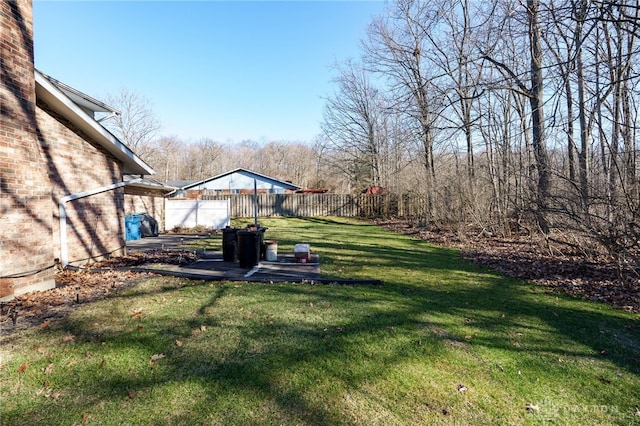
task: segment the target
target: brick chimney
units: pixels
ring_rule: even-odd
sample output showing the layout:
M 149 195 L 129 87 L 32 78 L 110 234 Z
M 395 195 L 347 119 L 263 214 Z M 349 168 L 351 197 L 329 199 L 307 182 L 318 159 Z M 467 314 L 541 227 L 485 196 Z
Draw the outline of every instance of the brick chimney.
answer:
M 51 183 L 49 179 L 47 162 L 42 153 L 36 116 L 36 98 L 34 69 L 32 0 L 0 0 L 0 301 L 28 291 L 45 289 L 54 286 Z

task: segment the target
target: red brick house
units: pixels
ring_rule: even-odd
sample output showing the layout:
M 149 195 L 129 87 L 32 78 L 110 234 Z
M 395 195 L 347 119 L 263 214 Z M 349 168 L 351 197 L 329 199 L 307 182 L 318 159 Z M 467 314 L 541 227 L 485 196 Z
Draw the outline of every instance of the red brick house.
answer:
M 140 176 L 154 174 L 152 169 L 94 119 L 94 112 L 109 110 L 104 104 L 49 77 L 34 68 L 32 14 L 32 0 L 0 0 L 0 301 L 25 292 L 53 288 L 56 267 L 85 263 L 91 259 L 120 254 L 125 250 L 124 229 L 125 186 L 140 182 L 135 180 L 123 181 L 124 174 Z

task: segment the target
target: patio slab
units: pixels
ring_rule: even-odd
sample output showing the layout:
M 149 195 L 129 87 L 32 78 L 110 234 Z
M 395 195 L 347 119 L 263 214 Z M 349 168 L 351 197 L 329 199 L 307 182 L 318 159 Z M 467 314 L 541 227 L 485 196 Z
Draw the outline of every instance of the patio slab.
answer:
M 202 253 L 202 257 L 194 263 L 183 266 L 164 264 L 153 264 L 131 269 L 136 271 L 178 276 L 191 279 L 244 281 L 271 282 L 284 282 L 321 281 L 320 260 L 318 254 L 312 254 L 309 263 L 297 263 L 293 253 L 278 254 L 277 261 L 261 261 L 253 268 L 240 268 L 238 262 L 225 262 L 221 252 L 208 250 Z M 139 240 L 127 241 L 127 248 L 129 252 L 156 250 L 183 250 L 182 246 L 188 242 L 208 237 L 208 235 L 161 235 L 157 237 L 146 237 Z

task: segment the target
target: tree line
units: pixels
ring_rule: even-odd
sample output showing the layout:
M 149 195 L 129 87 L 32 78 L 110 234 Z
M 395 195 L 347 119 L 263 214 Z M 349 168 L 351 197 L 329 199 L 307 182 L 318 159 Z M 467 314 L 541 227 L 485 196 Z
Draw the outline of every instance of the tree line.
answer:
M 472 0 L 396 0 L 370 25 L 360 59 L 339 64 L 335 93 L 328 99 L 324 125 L 325 144 L 334 152 L 342 152 L 343 167 L 357 178 L 390 186 L 409 162 L 420 163 L 422 170 L 414 188 L 425 195 L 431 222 L 477 223 L 496 232 L 508 233 L 514 225 L 523 224 L 548 236 L 552 231 L 571 231 L 572 235 L 588 235 L 622 261 L 628 259 L 638 247 L 640 192 L 637 169 L 638 89 L 638 46 L 640 5 L 637 1 L 577 0 L 498 0 L 477 2 Z
M 323 187 L 335 192 L 356 193 L 376 184 L 397 193 L 417 193 L 426 201 L 426 223 L 472 224 L 492 232 L 506 234 L 519 227 L 548 235 L 555 232 L 591 238 L 622 262 L 633 258 L 639 240 L 640 188 L 638 177 L 637 123 L 639 102 L 638 41 L 640 34 L 640 2 L 629 0 L 429 0 L 397 0 L 389 2 L 381 15 L 373 19 L 362 42 L 361 56 L 334 64 L 334 92 L 327 96 L 321 132 L 314 141 L 224 144 L 207 139 L 188 144 L 175 137 L 150 138 L 138 148 L 132 138 L 124 140 L 157 170 L 160 180 L 205 178 L 241 166 L 307 187 Z

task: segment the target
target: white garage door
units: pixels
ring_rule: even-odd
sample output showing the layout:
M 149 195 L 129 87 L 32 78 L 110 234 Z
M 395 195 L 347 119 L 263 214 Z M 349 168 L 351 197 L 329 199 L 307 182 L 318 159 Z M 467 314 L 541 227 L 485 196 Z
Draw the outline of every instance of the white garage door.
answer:
M 170 230 L 177 227 L 186 228 L 192 228 L 198 226 L 202 226 L 207 228 L 220 229 L 230 225 L 230 199 L 225 200 L 165 200 L 165 229 Z

